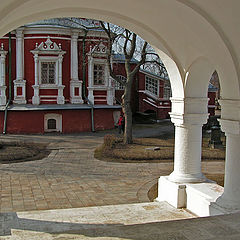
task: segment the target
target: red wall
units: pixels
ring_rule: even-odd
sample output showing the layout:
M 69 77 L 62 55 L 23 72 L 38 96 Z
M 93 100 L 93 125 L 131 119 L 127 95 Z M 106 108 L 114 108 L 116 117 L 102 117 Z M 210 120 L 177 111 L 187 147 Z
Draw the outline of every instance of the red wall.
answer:
M 57 114 L 62 114 L 62 133 L 75 133 L 87 131 L 91 131 L 91 112 L 88 108 L 88 110 L 66 110 L 44 111 L 8 111 L 7 124 L 7 133 L 12 133 L 21 134 L 26 133 L 30 134 L 33 133 L 44 133 L 44 114 L 54 113 Z M 110 129 L 114 128 L 113 111 L 116 111 L 113 109 L 94 109 L 94 116 L 95 130 L 99 130 Z M 4 118 L 4 114 L 3 110 L 0 114 L 0 131 L 3 131 Z

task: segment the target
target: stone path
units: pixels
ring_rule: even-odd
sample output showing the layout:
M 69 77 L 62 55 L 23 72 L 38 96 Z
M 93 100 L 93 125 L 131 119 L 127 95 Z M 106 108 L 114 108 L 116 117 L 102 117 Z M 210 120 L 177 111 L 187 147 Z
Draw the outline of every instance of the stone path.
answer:
M 102 136 L 105 135 L 101 132 L 95 134 L 65 135 L 46 135 L 42 136 L 38 135 L 11 135 L 1 136 L 2 141 L 9 141 L 19 139 L 26 141 L 41 142 L 45 142 L 49 143 L 49 148 L 52 150 L 50 155 L 42 160 L 10 164 L 0 164 L 0 212 L 17 212 L 21 211 L 85 207 L 145 202 L 149 201 L 146 193 L 157 180 L 160 175 L 167 175 L 172 171 L 173 163 L 117 163 L 100 161 L 94 158 L 93 151 L 98 145 L 102 143 Z M 214 173 L 223 172 L 223 162 L 203 163 L 203 169 Z

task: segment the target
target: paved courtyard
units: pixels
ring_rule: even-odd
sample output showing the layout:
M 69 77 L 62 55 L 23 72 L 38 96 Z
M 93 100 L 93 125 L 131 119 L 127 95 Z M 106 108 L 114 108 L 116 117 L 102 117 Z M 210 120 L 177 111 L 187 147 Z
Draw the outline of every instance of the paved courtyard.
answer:
M 143 239 L 150 240 L 193 240 L 197 239 L 202 240 L 223 240 L 227 239 L 232 240 L 240 239 L 240 213 L 230 215 L 207 218 L 199 218 L 182 209 L 175 209 L 166 203 L 149 202 L 147 195 L 148 190 L 156 183 L 159 176 L 169 174 L 173 167 L 173 163 L 120 163 L 106 162 L 95 159 L 93 151 L 103 140 L 104 133 L 88 133 L 76 135 L 26 135 L 13 135 L 1 136 L 2 141 L 23 140 L 27 142 L 48 143 L 48 147 L 51 151 L 50 155 L 44 159 L 35 161 L 0 165 L 0 200 L 0 240 L 23 240 L 27 239 L 36 240 L 74 240 L 78 239 L 133 240 L 139 240 Z M 214 174 L 224 172 L 224 162 L 202 162 L 203 172 Z M 144 136 L 148 136 L 145 131 Z
M 19 139 L 32 142 L 44 142 L 49 144 L 48 148 L 52 150 L 49 156 L 41 160 L 27 162 L 8 164 L 0 164 L 0 212 L 17 212 L 21 211 L 84 207 L 148 202 L 147 192 L 157 181 L 159 175 L 167 175 L 172 171 L 173 163 L 120 163 L 106 162 L 95 159 L 93 150 L 103 141 L 103 133 L 99 133 L 94 133 L 75 135 L 34 135 L 11 135 L 1 136 L 3 141 L 9 141 Z M 203 171 L 207 169 L 213 173 L 223 172 L 223 162 L 213 162 L 211 163 L 203 163 Z

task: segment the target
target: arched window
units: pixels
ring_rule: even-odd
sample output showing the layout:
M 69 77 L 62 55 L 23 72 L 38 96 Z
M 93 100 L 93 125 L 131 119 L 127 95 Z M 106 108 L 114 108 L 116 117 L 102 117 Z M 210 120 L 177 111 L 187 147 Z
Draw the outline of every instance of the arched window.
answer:
M 54 130 L 55 129 L 56 131 L 56 119 L 48 119 L 47 124 L 47 128 L 50 130 Z

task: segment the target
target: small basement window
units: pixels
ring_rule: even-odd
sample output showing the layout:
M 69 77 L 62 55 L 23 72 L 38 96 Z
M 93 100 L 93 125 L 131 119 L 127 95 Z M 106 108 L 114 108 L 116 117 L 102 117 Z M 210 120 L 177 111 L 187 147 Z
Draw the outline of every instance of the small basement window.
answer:
M 48 119 L 47 123 L 48 122 L 47 124 L 49 131 L 50 129 L 53 130 L 55 129 L 56 131 L 56 119 Z
M 44 117 L 44 132 L 62 132 L 62 115 L 60 114 L 55 114 L 51 113 L 49 114 L 45 114 Z

